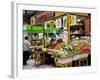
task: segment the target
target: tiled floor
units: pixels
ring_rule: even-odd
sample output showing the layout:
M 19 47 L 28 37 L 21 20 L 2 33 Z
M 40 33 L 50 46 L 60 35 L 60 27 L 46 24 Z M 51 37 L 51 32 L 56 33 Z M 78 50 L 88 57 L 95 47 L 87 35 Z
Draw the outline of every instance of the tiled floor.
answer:
M 45 68 L 55 68 L 51 65 L 40 65 L 36 66 L 34 63 L 34 60 L 28 60 L 26 65 L 23 66 L 23 69 L 38 69 L 42 68 L 40 69 Z

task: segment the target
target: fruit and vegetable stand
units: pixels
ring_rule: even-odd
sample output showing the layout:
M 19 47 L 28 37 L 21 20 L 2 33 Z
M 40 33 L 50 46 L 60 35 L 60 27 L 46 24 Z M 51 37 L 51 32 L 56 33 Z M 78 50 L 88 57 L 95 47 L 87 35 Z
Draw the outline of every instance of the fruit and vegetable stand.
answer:
M 64 54 L 63 52 L 58 50 L 58 53 L 57 50 L 51 50 L 49 49 L 50 53 L 54 59 L 55 61 L 55 65 L 56 65 L 56 67 L 72 67 L 72 66 L 77 66 L 78 65 L 78 66 L 82 66 L 82 65 L 88 65 L 88 57 L 90 53 L 81 53 L 81 54 L 77 54 L 77 53 L 71 53 L 71 54 L 69 53 L 69 54 Z M 76 60 L 77 64 L 75 64 L 73 65 L 73 62 L 75 62 Z M 78 61 L 78 62 L 77 62 Z
M 74 66 L 79 66 L 88 65 L 88 58 L 90 54 L 90 47 L 91 49 L 90 45 L 91 47 L 90 43 L 90 39 L 89 38 L 84 40 L 80 40 L 76 38 L 72 43 L 71 45 L 66 44 L 63 42 L 60 43 L 52 49 L 48 49 L 49 52 L 47 53 L 52 55 L 51 56 L 54 58 L 56 67 L 67 67 L 65 66 L 69 67 Z
M 71 44 L 69 45 L 63 42 L 61 42 L 51 49 L 49 48 L 45 48 L 42 46 L 33 46 L 32 51 L 33 54 L 35 54 L 35 62 L 36 66 L 38 64 L 44 63 L 45 65 L 45 55 L 44 57 L 45 53 L 47 54 L 50 54 L 53 59 L 54 57 L 55 66 L 58 67 L 68 67 L 77 66 L 81 66 L 88 65 L 88 58 L 90 54 L 90 47 L 91 49 L 90 45 L 91 47 L 90 43 L 90 39 L 89 38 L 84 40 L 76 38 L 77 39 L 73 40 Z M 42 56 L 43 54 L 42 59 L 40 55 L 42 54 Z

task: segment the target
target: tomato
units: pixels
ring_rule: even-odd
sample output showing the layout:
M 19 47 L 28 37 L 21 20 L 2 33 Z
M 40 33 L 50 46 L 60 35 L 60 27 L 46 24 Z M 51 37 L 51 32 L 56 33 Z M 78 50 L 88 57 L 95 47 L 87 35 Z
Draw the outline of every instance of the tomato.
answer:
M 81 46 L 80 49 L 81 52 L 85 52 L 90 51 L 90 46 L 88 45 L 83 45 L 85 46 Z

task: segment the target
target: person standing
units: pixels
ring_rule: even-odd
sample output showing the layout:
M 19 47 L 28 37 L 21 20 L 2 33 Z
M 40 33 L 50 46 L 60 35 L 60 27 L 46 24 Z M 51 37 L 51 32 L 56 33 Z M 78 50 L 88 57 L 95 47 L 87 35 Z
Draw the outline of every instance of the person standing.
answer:
M 31 45 L 29 41 L 28 42 L 28 37 L 25 37 L 23 44 L 23 64 L 24 66 L 27 62 L 27 61 L 29 58 L 30 57 L 29 48 Z

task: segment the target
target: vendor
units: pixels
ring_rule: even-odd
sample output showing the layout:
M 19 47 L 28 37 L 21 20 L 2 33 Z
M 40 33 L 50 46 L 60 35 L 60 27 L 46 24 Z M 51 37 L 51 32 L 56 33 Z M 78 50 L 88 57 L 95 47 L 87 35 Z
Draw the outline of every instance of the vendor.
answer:
M 54 65 L 54 58 L 51 57 L 51 54 L 45 54 L 45 58 L 46 56 L 45 61 L 46 64 L 50 64 Z M 56 46 L 56 40 L 55 39 L 51 39 L 50 42 L 50 43 L 46 50 L 48 51 L 46 52 L 50 51 L 47 49 L 54 49 L 52 48 Z
M 53 49 L 60 43 L 63 41 L 61 39 L 57 40 L 55 40 L 54 38 L 50 40 L 50 43 L 48 47 L 47 48 L 47 52 L 51 52 L 50 49 L 52 50 Z M 51 54 L 45 54 L 46 59 L 45 62 L 47 64 L 53 64 L 54 66 L 54 58 L 51 57 Z
M 50 44 L 48 48 L 51 49 L 53 49 L 60 43 L 64 41 L 62 39 L 54 40 L 56 39 L 51 39 Z
M 31 45 L 29 41 L 28 42 L 28 37 L 26 36 L 23 43 L 23 65 L 25 65 L 27 61 L 28 60 L 30 55 L 29 50 L 30 45 Z
M 51 48 L 51 49 L 56 46 L 57 41 L 55 39 L 51 39 L 49 48 Z

